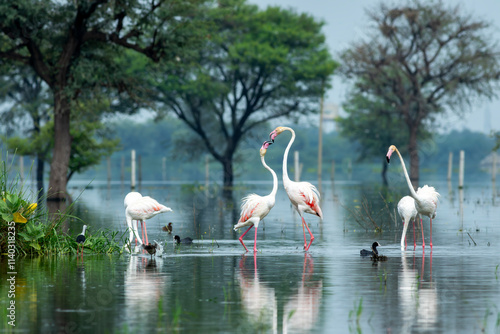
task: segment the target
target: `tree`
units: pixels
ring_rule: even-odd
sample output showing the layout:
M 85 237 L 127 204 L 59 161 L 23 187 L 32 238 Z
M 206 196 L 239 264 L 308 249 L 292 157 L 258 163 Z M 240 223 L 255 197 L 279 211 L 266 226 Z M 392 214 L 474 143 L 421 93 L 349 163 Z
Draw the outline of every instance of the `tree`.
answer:
M 120 92 L 132 90 L 123 77 L 124 70 L 117 66 L 118 55 L 125 49 L 133 50 L 155 61 L 182 56 L 194 42 L 200 40 L 200 32 L 196 24 L 197 10 L 202 0 L 177 1 L 135 0 L 126 2 L 109 0 L 84 0 L 72 2 L 21 0 L 15 2 L 4 0 L 0 2 L 0 59 L 7 60 L 16 65 L 29 65 L 50 88 L 53 98 L 54 147 L 51 165 L 49 185 L 50 190 L 49 199 L 61 200 L 65 198 L 68 168 L 71 154 L 71 134 L 70 130 L 71 104 L 78 99 L 81 94 L 92 88 L 105 89 L 119 88 Z
M 354 43 L 342 55 L 343 64 L 342 71 L 348 78 L 356 78 L 355 87 L 361 92 L 376 97 L 388 105 L 392 106 L 395 114 L 399 115 L 406 125 L 408 136 L 408 148 L 410 156 L 410 177 L 414 185 L 418 185 L 419 173 L 418 132 L 431 131 L 431 125 L 438 114 L 446 112 L 448 107 L 459 112 L 471 106 L 477 97 L 482 96 L 491 97 L 495 95 L 495 84 L 500 79 L 499 50 L 496 44 L 490 42 L 489 24 L 461 13 L 459 7 L 445 7 L 441 1 L 431 2 L 415 0 L 402 5 L 390 7 L 384 3 L 380 3 L 377 10 L 369 12 L 369 17 L 374 26 L 374 33 L 368 40 Z M 392 127 L 386 131 L 402 131 Z
M 271 6 L 263 11 L 240 0 L 219 1 L 218 7 L 210 11 L 209 16 L 213 25 L 206 43 L 192 63 L 185 64 L 181 59 L 174 69 L 166 69 L 170 75 L 159 78 L 155 96 L 161 108 L 161 113 L 172 112 L 196 133 L 197 137 L 184 136 L 181 140 L 190 142 L 190 147 L 203 147 L 223 166 L 223 186 L 229 191 L 233 183 L 233 161 L 239 145 L 243 138 L 250 136 L 262 125 L 270 120 L 285 117 L 297 117 L 314 111 L 319 100 L 337 64 L 332 60 L 325 43 L 325 38 L 321 31 L 323 23 L 316 21 L 310 16 Z

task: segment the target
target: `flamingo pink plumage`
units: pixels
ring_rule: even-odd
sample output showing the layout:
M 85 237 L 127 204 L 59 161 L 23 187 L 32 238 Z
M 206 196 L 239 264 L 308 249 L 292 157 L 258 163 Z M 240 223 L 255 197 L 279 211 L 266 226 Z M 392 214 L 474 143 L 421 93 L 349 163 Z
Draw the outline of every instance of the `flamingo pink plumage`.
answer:
M 284 127 L 280 126 L 270 133 L 270 137 L 273 142 L 276 137 L 277 136 L 284 131 L 291 131 L 292 136 L 285 150 L 283 160 L 283 184 L 286 192 L 291 202 L 301 217 L 304 236 L 304 249 L 307 251 L 310 247 L 314 239 L 314 237 L 303 217 L 303 213 L 307 213 L 316 215 L 323 219 L 322 211 L 319 205 L 320 199 L 320 195 L 315 186 L 308 182 L 294 182 L 289 179 L 287 171 L 287 160 L 289 151 L 295 139 L 295 134 L 294 130 L 288 127 Z M 304 227 L 307 228 L 310 235 L 310 241 L 308 245 Z
M 134 233 L 140 244 L 144 244 L 137 232 L 137 225 L 134 226 L 133 219 L 141 222 L 142 237 L 145 237 L 146 245 L 148 245 L 147 231 L 146 229 L 145 220 L 149 219 L 159 214 L 166 212 L 173 211 L 172 209 L 159 203 L 154 199 L 148 196 L 143 196 L 137 192 L 131 192 L 125 196 L 124 202 L 127 224 L 130 232 L 129 239 L 130 246 L 134 235 Z
M 275 204 L 275 198 L 278 186 L 277 174 L 265 163 L 265 155 L 271 142 L 265 141 L 260 150 L 261 161 L 264 168 L 270 171 L 273 177 L 273 188 L 270 194 L 266 196 L 262 196 L 255 194 L 251 194 L 242 199 L 240 218 L 238 222 L 234 227 L 235 231 L 242 227 L 249 226 L 247 230 L 240 236 L 239 240 L 247 252 L 249 252 L 242 239 L 252 227 L 255 227 L 254 248 L 254 253 L 257 252 L 256 243 L 257 245 L 257 231 L 259 223 L 268 214 Z
M 416 193 L 412 185 L 407 172 L 404 161 L 399 151 L 395 145 L 391 145 L 388 151 L 386 156 L 387 162 L 390 162 L 390 158 L 393 152 L 397 153 L 400 159 L 403 169 L 404 175 L 406 179 L 411 195 L 415 201 L 415 207 L 421 218 L 423 214 L 424 215 L 430 217 L 430 247 L 433 248 L 432 239 L 432 219 L 434 219 L 436 215 L 438 199 L 440 195 L 434 188 L 427 185 L 418 188 Z M 425 241 L 423 237 L 423 242 L 422 247 L 425 247 Z M 421 220 L 421 227 L 422 225 L 422 217 Z M 423 228 L 422 230 L 422 236 L 423 234 Z

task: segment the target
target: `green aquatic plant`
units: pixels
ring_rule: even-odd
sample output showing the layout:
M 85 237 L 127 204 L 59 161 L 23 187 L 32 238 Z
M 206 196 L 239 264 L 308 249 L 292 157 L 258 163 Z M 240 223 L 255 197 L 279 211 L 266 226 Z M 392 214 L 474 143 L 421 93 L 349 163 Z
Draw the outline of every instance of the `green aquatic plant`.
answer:
M 348 318 L 350 323 L 353 321 L 353 317 L 355 316 L 355 321 L 356 327 L 355 329 L 356 333 L 360 334 L 362 332 L 360 324 L 360 320 L 363 310 L 363 298 L 361 297 L 358 303 L 354 302 L 354 309 L 350 311 L 349 312 Z M 349 331 L 353 333 L 353 329 L 349 323 Z

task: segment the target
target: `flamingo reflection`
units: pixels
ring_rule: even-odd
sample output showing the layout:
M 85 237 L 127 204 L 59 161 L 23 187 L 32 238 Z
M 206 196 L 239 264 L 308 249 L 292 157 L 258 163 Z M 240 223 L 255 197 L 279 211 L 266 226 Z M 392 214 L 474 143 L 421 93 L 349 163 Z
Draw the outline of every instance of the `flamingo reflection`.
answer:
M 278 316 L 277 307 L 277 301 L 274 289 L 269 287 L 262 283 L 260 281 L 257 268 L 257 253 L 253 253 L 254 265 L 253 275 L 250 275 L 248 270 L 245 269 L 245 264 L 247 256 L 243 255 L 239 264 L 240 269 L 238 277 L 241 290 L 241 298 L 243 307 L 248 315 L 249 320 L 256 326 L 260 328 L 272 329 L 272 333 L 277 333 L 277 320 Z
M 310 332 L 313 328 L 318 319 L 322 296 L 322 280 L 314 281 L 311 279 L 314 272 L 314 265 L 312 256 L 310 254 L 306 253 L 304 257 L 303 269 L 301 282 L 299 286 L 296 294 L 291 296 L 284 307 L 283 328 L 283 333 L 294 332 Z
M 162 273 L 161 269 L 163 262 L 162 258 L 151 258 L 148 256 L 131 256 L 125 275 L 124 285 L 125 303 L 125 316 L 128 323 L 135 325 L 140 324 L 144 324 L 145 320 L 145 315 L 150 314 L 158 314 L 158 306 L 160 301 L 164 296 L 165 287 L 170 278 Z
M 401 256 L 402 264 L 402 270 L 398 278 L 399 283 L 398 292 L 402 313 L 402 321 L 403 327 L 401 332 L 413 332 L 414 326 L 418 326 L 419 330 L 430 331 L 436 328 L 438 319 L 438 299 L 437 288 L 432 280 L 432 252 L 431 250 L 429 261 L 429 270 L 428 275 L 425 270 L 425 252 L 422 253 L 421 271 L 419 271 L 416 265 L 415 255 L 413 255 L 413 262 L 410 269 L 407 256 Z
M 245 269 L 245 263 L 247 256 L 243 256 L 240 262 L 240 270 L 238 278 L 240 283 L 242 304 L 249 318 L 253 325 L 260 328 L 264 327 L 269 332 L 275 333 L 280 332 L 284 333 L 305 332 L 311 332 L 319 317 L 319 313 L 322 297 L 322 281 L 313 281 L 314 267 L 312 255 L 305 253 L 301 281 L 298 285 L 297 292 L 289 297 L 283 308 L 283 312 L 278 311 L 277 299 L 275 289 L 268 286 L 260 281 L 257 266 L 257 254 L 254 254 L 254 266 L 253 275 L 249 274 L 250 270 Z M 282 314 L 282 329 L 279 331 L 278 326 L 278 314 Z

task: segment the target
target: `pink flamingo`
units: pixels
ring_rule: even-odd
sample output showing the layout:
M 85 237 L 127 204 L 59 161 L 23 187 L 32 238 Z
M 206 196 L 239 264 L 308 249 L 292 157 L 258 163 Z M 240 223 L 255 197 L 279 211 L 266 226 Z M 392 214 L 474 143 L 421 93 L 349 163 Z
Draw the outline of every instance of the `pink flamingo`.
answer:
M 240 228 L 245 226 L 249 226 L 247 230 L 240 236 L 239 240 L 247 252 L 249 252 L 242 239 L 249 231 L 253 227 L 255 227 L 254 250 L 255 254 L 257 251 L 257 231 L 259 223 L 268 214 L 275 204 L 275 198 L 278 186 L 277 174 L 265 163 L 265 156 L 267 149 L 271 143 L 266 141 L 263 144 L 260 150 L 261 161 L 264 168 L 270 171 L 273 177 L 273 188 L 270 194 L 266 196 L 262 196 L 255 194 L 251 194 L 242 199 L 240 218 L 237 224 L 233 225 L 235 231 Z
M 391 145 L 387 153 L 386 157 L 388 164 L 390 161 L 390 159 L 393 152 L 397 153 L 400 159 L 403 169 L 404 175 L 406 179 L 410 192 L 411 196 L 415 201 L 415 207 L 417 211 L 420 215 L 421 225 L 422 227 L 422 215 L 430 217 L 430 247 L 433 248 L 432 239 L 432 219 L 434 219 L 436 215 L 438 199 L 440 195 L 434 188 L 427 185 L 418 188 L 416 193 L 412 185 L 407 172 L 403 158 L 398 150 L 395 145 Z M 425 247 L 425 241 L 423 237 L 423 242 L 422 247 Z M 422 230 L 422 236 L 423 234 L 423 228 Z
M 416 248 L 415 227 L 415 219 L 417 218 L 418 214 L 417 210 L 415 206 L 415 200 L 410 196 L 405 196 L 398 202 L 397 209 L 399 214 L 403 221 L 404 226 L 401 238 L 401 250 L 406 249 L 407 244 L 406 241 L 406 234 L 410 220 L 413 222 L 413 232 L 414 248 Z M 421 225 L 422 235 L 423 240 L 423 230 Z
M 322 211 L 319 205 L 320 199 L 320 195 L 315 186 L 308 182 L 294 182 L 289 179 L 287 171 L 287 160 L 289 151 L 295 139 L 295 134 L 294 130 L 288 127 L 284 127 L 280 126 L 270 133 L 270 137 L 273 142 L 275 138 L 285 130 L 291 132 L 292 136 L 285 150 L 283 160 L 283 184 L 286 192 L 291 202 L 301 217 L 304 236 L 304 250 L 307 251 L 310 247 L 314 239 L 314 237 L 309 228 L 303 216 L 303 213 L 307 213 L 316 215 L 322 219 L 323 219 Z M 305 227 L 310 235 L 310 241 L 308 245 L 305 232 Z
M 148 240 L 145 220 L 149 219 L 161 213 L 172 211 L 172 209 L 161 204 L 160 204 L 154 199 L 148 196 L 143 196 L 137 192 L 131 192 L 126 195 L 124 202 L 127 224 L 130 232 L 129 239 L 130 246 L 135 233 L 136 238 L 136 242 L 138 238 L 140 244 L 144 244 L 137 232 L 137 224 L 135 227 L 132 220 L 140 221 L 141 223 L 142 238 L 146 240 L 146 245 L 149 245 Z

